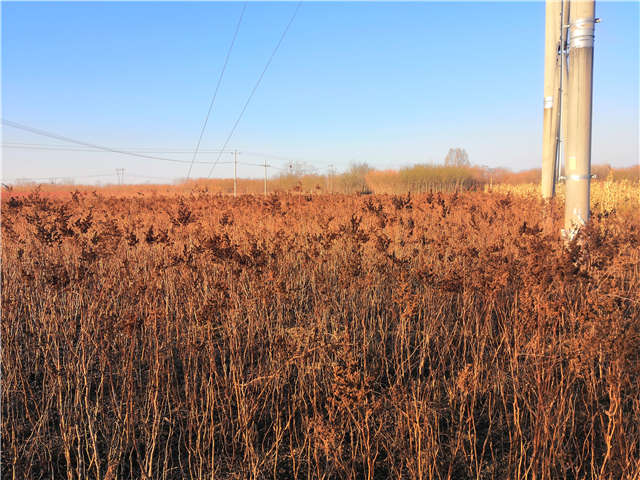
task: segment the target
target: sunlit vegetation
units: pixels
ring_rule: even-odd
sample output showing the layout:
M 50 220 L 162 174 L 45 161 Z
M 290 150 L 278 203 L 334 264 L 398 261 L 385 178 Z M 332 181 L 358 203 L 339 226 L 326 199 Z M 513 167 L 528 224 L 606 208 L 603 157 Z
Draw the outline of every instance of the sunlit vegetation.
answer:
M 499 185 L 507 189 L 514 185 L 526 185 L 526 189 L 530 190 L 540 183 L 540 169 L 515 172 L 505 169 L 469 166 L 415 165 L 393 170 L 376 170 L 364 163 L 351 165 L 345 172 L 313 173 L 302 167 L 290 169 L 267 179 L 267 193 L 299 193 L 316 194 L 331 193 L 354 194 L 394 194 L 469 191 L 487 190 Z M 161 195 L 183 195 L 198 191 L 212 193 L 233 194 L 234 182 L 232 178 L 199 179 L 177 180 L 170 184 L 142 185 L 103 185 L 98 188 L 103 194 L 112 195 L 156 194 Z M 605 181 L 624 182 L 637 186 L 640 181 L 640 167 L 614 168 L 608 165 L 595 165 L 592 169 L 594 186 Z M 26 195 L 39 185 L 43 192 L 65 195 L 72 189 L 87 193 L 95 190 L 96 186 L 80 185 L 73 187 L 67 184 L 34 184 L 7 186 L 11 195 Z M 264 194 L 264 178 L 237 178 L 237 194 Z
M 380 193 L 401 193 L 412 192 L 421 193 L 433 191 L 438 192 L 471 191 L 481 189 L 485 183 L 489 183 L 490 178 L 482 169 L 467 167 L 448 167 L 424 165 L 417 165 L 398 170 L 382 171 L 370 171 L 366 178 L 366 183 L 373 192 Z
M 636 181 L 631 181 L 624 178 L 616 182 L 613 172 L 610 172 L 604 181 L 593 181 L 591 184 L 590 196 L 592 213 L 598 214 L 614 212 L 619 208 L 623 208 L 633 211 L 640 212 L 640 182 Z M 490 192 L 511 193 L 515 195 L 527 197 L 534 200 L 540 196 L 540 184 L 525 183 L 516 185 L 506 184 L 500 184 L 492 186 L 485 185 L 485 191 Z M 564 185 L 561 184 L 557 187 L 556 194 L 558 201 L 564 202 Z
M 611 181 L 602 187 L 592 221 L 569 246 L 559 238 L 563 205 L 512 191 L 351 195 L 313 193 L 301 190 L 269 196 L 244 195 L 236 199 L 202 187 L 125 187 L 4 192 L 2 199 L 2 471 L 5 478 L 125 479 L 264 478 L 633 479 L 640 475 L 640 216 L 632 197 L 638 184 Z

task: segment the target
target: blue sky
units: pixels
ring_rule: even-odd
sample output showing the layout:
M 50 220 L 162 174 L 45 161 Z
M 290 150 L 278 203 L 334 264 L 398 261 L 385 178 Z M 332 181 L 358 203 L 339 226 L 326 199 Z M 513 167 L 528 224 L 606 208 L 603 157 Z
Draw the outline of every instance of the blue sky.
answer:
M 341 171 L 352 162 L 367 162 L 376 168 L 395 168 L 415 163 L 441 163 L 449 147 L 465 147 L 472 163 L 521 169 L 539 167 L 541 150 L 544 25 L 544 3 L 423 3 L 304 2 L 228 146 L 232 148 L 304 160 L 322 173 L 332 164 Z M 2 118 L 86 141 L 114 147 L 193 150 L 242 7 L 243 3 L 97 2 L 2 2 Z M 639 3 L 598 2 L 594 78 L 593 162 L 625 166 L 638 164 L 639 58 Z M 202 149 L 220 149 L 297 4 L 249 2 L 202 144 Z M 171 178 L 185 176 L 188 166 L 107 153 L 11 149 L 3 149 L 3 178 L 66 176 L 114 173 L 119 166 L 132 173 Z M 3 142 L 55 145 L 64 143 L 4 126 Z M 261 168 L 241 166 L 240 176 L 261 176 Z M 230 176 L 232 167 L 220 164 L 212 176 Z M 206 176 L 210 167 L 196 164 L 192 176 Z M 165 158 L 191 159 L 189 153 L 164 153 Z M 245 164 L 264 161 L 247 153 L 241 156 Z M 200 154 L 199 161 L 213 161 L 215 154 Z M 286 161 L 273 159 L 273 165 L 284 166 Z

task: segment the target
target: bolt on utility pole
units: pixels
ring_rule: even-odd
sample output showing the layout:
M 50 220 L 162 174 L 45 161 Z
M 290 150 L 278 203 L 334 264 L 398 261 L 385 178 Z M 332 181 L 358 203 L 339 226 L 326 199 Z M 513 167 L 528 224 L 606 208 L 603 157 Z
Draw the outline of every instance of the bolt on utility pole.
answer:
M 267 162 L 265 157 L 264 162 L 264 195 L 266 198 L 267 194 L 267 166 L 268 168 Z
M 557 113 L 561 103 L 558 94 L 559 75 L 562 71 L 558 67 L 558 56 L 561 40 L 561 21 L 563 0 L 546 0 L 545 19 L 545 44 L 544 77 L 543 134 L 541 190 L 543 199 L 549 199 L 555 195 L 555 169 L 557 146 Z
M 567 114 L 567 133 L 565 171 L 566 184 L 565 227 L 563 233 L 566 239 L 572 240 L 580 228 L 589 220 L 590 214 L 591 148 L 592 124 L 592 95 L 594 32 L 595 22 L 595 0 L 572 0 L 570 12 L 568 97 Z
M 238 151 L 234 150 L 234 197 L 238 196 L 237 195 L 237 163 Z

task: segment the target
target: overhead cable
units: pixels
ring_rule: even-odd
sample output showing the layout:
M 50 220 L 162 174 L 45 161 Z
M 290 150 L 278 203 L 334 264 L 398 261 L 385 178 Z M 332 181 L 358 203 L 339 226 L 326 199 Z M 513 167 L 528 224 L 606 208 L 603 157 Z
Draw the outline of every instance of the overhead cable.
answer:
M 245 1 L 230 45 L 225 58 L 224 63 L 217 82 L 214 93 L 211 100 L 208 111 L 202 126 L 195 150 L 194 150 L 186 179 L 189 179 L 191 174 L 192 168 L 199 150 L 202 139 L 219 89 L 223 77 L 230 57 L 231 52 L 235 43 L 240 26 L 248 3 Z
M 227 137 L 221 150 L 224 150 L 227 146 L 247 108 L 252 98 L 260 84 L 265 74 L 282 43 L 288 31 L 296 16 L 301 5 L 302 1 L 299 1 L 290 19 L 282 33 L 278 41 L 255 84 L 233 126 Z M 210 177 L 221 155 L 220 154 L 209 171 L 207 177 Z
M 154 156 L 117 149 L 106 146 L 94 144 L 75 139 L 25 125 L 14 122 L 7 119 L 2 119 L 2 124 L 38 135 L 55 139 L 88 147 L 99 150 L 126 155 L 142 158 L 177 163 L 191 163 L 187 160 L 183 160 Z

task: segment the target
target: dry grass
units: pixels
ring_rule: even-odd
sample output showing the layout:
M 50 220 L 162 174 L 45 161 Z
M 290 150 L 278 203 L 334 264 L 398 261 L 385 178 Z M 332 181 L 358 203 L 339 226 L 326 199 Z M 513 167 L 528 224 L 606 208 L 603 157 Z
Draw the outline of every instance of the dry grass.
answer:
M 566 249 L 559 239 L 561 207 L 517 195 L 476 193 L 396 196 L 289 195 L 233 198 L 202 192 L 170 196 L 142 194 L 117 198 L 99 193 L 77 193 L 52 199 L 36 193 L 2 201 L 2 465 L 4 478 L 120 479 L 125 478 L 258 478 L 637 479 L 640 474 L 640 225 L 636 207 L 623 204 L 595 214 L 591 225 Z
M 640 211 L 640 181 L 634 181 L 626 179 L 618 181 L 614 181 L 614 173 L 610 172 L 606 178 L 602 181 L 595 181 L 591 182 L 591 208 L 593 213 L 598 214 L 608 214 L 620 209 Z M 527 183 L 518 185 L 502 184 L 492 186 L 494 187 L 485 186 L 485 192 L 511 193 L 518 196 L 522 196 L 533 200 L 540 197 L 540 184 Z M 559 184 L 557 190 L 558 201 L 564 202 L 564 184 Z

